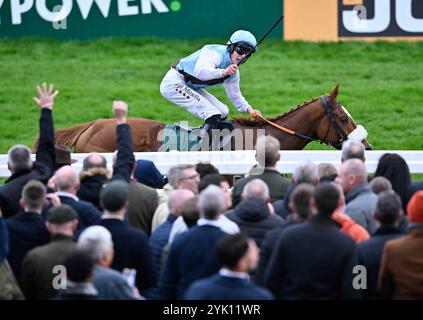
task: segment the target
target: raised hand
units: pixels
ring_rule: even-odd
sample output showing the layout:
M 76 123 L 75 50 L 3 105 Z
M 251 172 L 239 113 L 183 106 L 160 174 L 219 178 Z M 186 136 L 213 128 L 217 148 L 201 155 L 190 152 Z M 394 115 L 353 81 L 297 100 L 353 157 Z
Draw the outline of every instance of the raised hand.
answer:
M 227 75 L 231 76 L 238 70 L 238 66 L 236 64 L 232 64 L 230 65 L 224 70 L 223 75 L 225 76 L 229 76 Z
M 128 111 L 128 106 L 125 102 L 121 101 L 113 101 L 113 104 L 112 109 L 115 117 L 118 123 L 119 124 L 126 123 L 126 118 Z
M 33 99 L 37 105 L 41 107 L 42 108 L 47 108 L 51 110 L 53 108 L 54 100 L 59 93 L 57 90 L 55 92 L 54 89 L 53 84 L 51 84 L 48 89 L 45 82 L 44 84 L 43 82 L 42 89 L 38 84 L 37 87 L 38 97 L 34 97 Z

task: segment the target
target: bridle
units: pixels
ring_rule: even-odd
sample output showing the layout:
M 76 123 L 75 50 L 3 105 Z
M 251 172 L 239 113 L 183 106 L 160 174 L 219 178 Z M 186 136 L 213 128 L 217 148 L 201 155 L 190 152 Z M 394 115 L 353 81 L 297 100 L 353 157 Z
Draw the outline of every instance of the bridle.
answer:
M 298 133 L 292 130 L 280 125 L 273 122 L 261 116 L 258 116 L 260 119 L 279 129 L 280 130 L 297 137 L 300 138 L 311 141 L 320 141 L 321 144 L 325 143 L 325 144 L 334 146 L 335 147 L 340 147 L 344 141 L 348 139 L 347 135 L 343 133 L 336 121 L 333 114 L 333 110 L 339 106 L 331 107 L 328 96 L 324 95 L 319 98 L 321 101 L 324 108 L 325 113 L 328 119 L 328 128 L 326 133 L 323 139 L 319 139 L 313 138 L 309 136 Z M 331 143 L 326 140 L 332 126 L 335 130 L 338 139 L 336 143 Z
M 320 140 L 321 143 L 330 144 L 336 147 L 342 146 L 342 143 L 348 139 L 348 137 L 340 128 L 334 117 L 333 112 L 334 109 L 339 106 L 332 107 L 329 102 L 329 100 L 328 96 L 324 95 L 319 98 L 320 99 L 322 103 L 326 114 L 328 119 L 328 128 L 326 133 L 323 139 Z M 333 144 L 326 141 L 327 136 L 328 136 L 331 126 L 333 126 L 337 135 L 338 140 L 337 142 Z

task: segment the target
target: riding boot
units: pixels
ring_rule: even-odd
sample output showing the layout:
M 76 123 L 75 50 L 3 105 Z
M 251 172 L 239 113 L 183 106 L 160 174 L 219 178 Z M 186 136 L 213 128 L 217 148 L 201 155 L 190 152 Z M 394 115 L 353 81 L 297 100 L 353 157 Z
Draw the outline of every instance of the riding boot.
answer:
M 213 115 L 205 120 L 205 122 L 202 128 L 203 132 L 203 136 L 202 141 L 206 135 L 207 136 L 209 140 L 208 148 L 211 150 L 213 149 L 212 142 L 213 144 L 213 134 L 212 130 L 215 129 L 219 129 L 220 127 L 219 122 L 220 124 L 220 115 Z

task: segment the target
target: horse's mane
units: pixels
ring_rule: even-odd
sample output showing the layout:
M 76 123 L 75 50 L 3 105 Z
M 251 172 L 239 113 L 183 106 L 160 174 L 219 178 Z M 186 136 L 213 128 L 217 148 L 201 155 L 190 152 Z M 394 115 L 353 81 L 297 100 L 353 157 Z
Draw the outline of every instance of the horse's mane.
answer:
M 232 120 L 242 126 L 253 126 L 257 127 L 262 126 L 266 124 L 264 120 L 252 118 L 254 119 L 252 119 L 240 117 L 236 117 Z M 268 120 L 274 122 L 281 119 L 289 116 L 293 113 L 306 106 L 318 100 L 320 98 L 315 98 L 313 99 L 305 102 L 301 105 L 298 105 L 288 111 L 273 118 L 265 118 Z

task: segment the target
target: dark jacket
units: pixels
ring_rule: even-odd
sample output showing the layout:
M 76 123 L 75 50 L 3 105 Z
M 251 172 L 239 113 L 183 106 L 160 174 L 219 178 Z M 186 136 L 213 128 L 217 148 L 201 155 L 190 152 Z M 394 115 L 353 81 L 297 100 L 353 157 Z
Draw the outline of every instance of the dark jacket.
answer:
M 100 192 L 104 185 L 108 183 L 109 180 L 106 174 L 107 169 L 101 168 L 102 170 L 96 168 L 89 171 L 91 175 L 87 175 L 84 173 L 81 174 L 81 182 L 80 187 L 77 193 L 78 198 L 84 201 L 92 203 L 98 210 L 102 210 L 100 203 Z M 96 172 L 104 172 L 105 174 Z
M 278 216 L 271 214 L 270 213 L 266 204 L 264 201 L 257 199 L 248 199 L 242 201 L 234 210 L 226 215 L 229 219 L 235 222 L 243 233 L 254 239 L 260 248 L 263 239 L 266 233 L 271 230 L 284 224 L 284 220 Z
M 173 242 L 170 249 L 162 275 L 161 273 L 159 288 L 161 298 L 167 300 L 182 299 L 189 285 L 196 280 L 210 276 L 218 271 L 220 267 L 215 254 L 215 246 L 218 240 L 227 235 L 217 227 L 209 225 L 204 225 L 200 226 L 195 226 L 178 236 Z
M 20 278 L 22 263 L 25 256 L 32 248 L 46 244 L 50 241 L 50 235 L 45 226 L 45 222 L 41 215 L 37 213 L 27 212 L 21 212 L 6 220 L 9 235 L 10 251 L 8 258 L 11 267 L 18 282 L 20 282 Z
M 278 241 L 281 235 L 285 229 L 291 226 L 298 225 L 296 224 L 304 222 L 302 221 L 287 221 L 286 223 L 266 233 L 261 245 L 260 252 L 260 257 L 257 269 L 254 278 L 255 282 L 261 285 L 263 285 L 266 268 L 268 267 L 271 256 Z
M 297 186 L 297 184 L 291 184 L 287 190 L 287 191 L 284 196 L 283 200 L 279 200 L 274 203 L 275 212 L 279 217 L 280 215 L 283 219 L 287 219 L 290 214 L 291 216 L 292 212 L 290 208 L 289 209 L 289 204 L 291 195 Z
M 4 220 L 0 215 L 0 264 L 2 263 L 4 259 L 6 259 L 9 253 L 9 237 L 6 225 Z
M 148 235 L 150 235 L 152 227 L 152 222 L 155 211 L 158 205 L 159 201 L 158 195 L 156 190 L 150 187 L 137 182 L 134 179 L 129 186 L 129 205 L 127 211 L 127 215 L 129 224 L 135 227 L 144 231 Z
M 143 232 L 128 225 L 127 223 L 117 219 L 103 219 L 99 224 L 109 230 L 112 235 L 112 239 L 114 244 L 114 258 L 111 267 L 118 271 L 123 271 L 123 269 L 127 268 L 136 270 L 136 286 L 142 295 L 145 295 L 145 290 L 155 286 L 157 281 L 147 236 Z
M 185 295 L 185 300 L 273 300 L 273 296 L 271 292 L 252 283 L 249 280 L 225 276 L 216 274 L 210 277 L 196 281 L 189 287 Z
M 404 205 L 407 205 L 412 196 L 418 191 L 423 190 L 423 180 L 421 181 L 416 181 L 412 183 L 411 184 L 408 189 L 407 194 L 406 201 L 408 202 Z
M 57 275 L 53 273 L 53 268 L 58 265 L 62 265 L 67 256 L 76 249 L 76 245 L 72 238 L 60 234 L 52 235 L 52 239 L 50 243 L 43 246 L 37 247 L 28 252 L 23 261 L 21 277 L 21 287 L 27 300 L 45 300 L 53 298 L 57 295 L 58 291 L 52 287 L 53 279 Z
M 263 180 L 267 185 L 269 189 L 270 193 L 270 201 L 272 202 L 283 199 L 284 196 L 290 184 L 289 180 L 281 176 L 281 175 L 277 170 L 264 169 L 263 173 L 259 175 L 251 175 L 240 180 L 234 185 L 233 190 L 233 206 L 236 206 L 241 200 L 241 196 L 243 189 L 247 183 L 256 178 Z
M 132 139 L 130 126 L 127 124 L 121 124 L 116 126 L 117 134 L 117 149 L 118 151 L 116 160 L 116 164 L 113 170 L 113 174 L 111 180 L 119 179 L 128 182 L 130 181 L 131 174 L 135 163 L 135 159 L 133 153 Z M 105 172 L 101 173 L 96 173 L 92 175 L 87 175 L 85 178 L 81 179 L 81 184 L 77 194 L 78 197 L 93 204 L 98 208 L 100 208 L 100 202 L 99 198 L 100 192 L 103 186 L 110 181 L 105 175 L 107 170 L 103 168 Z
M 289 228 L 285 230 L 278 241 L 266 272 L 264 282 L 266 287 L 272 291 L 277 299 L 349 299 L 360 298 L 361 293 L 353 288 L 353 269 L 358 263 L 358 257 L 354 241 L 339 230 L 339 225 L 331 219 L 316 215 L 309 221 Z
M 366 299 L 378 299 L 380 296 L 377 291 L 377 286 L 380 267 L 381 260 L 384 248 L 387 241 L 400 237 L 402 235 L 400 229 L 392 225 L 384 225 L 377 229 L 370 239 L 362 242 L 357 246 L 360 264 L 366 266 L 367 276 L 367 289 L 363 291 L 363 297 Z
M 169 214 L 169 215 L 165 223 L 161 224 L 151 235 L 149 239 L 149 243 L 151 250 L 152 255 L 155 269 L 159 273 L 161 265 L 162 249 L 168 242 L 171 230 L 174 222 L 177 218 L 177 216 L 173 214 Z
M 86 228 L 90 226 L 99 224 L 101 220 L 102 213 L 92 204 L 88 202 L 81 200 L 77 201 L 71 197 L 59 195 L 62 204 L 66 204 L 72 207 L 78 214 L 78 219 L 77 236 Z
M 30 170 L 15 173 L 6 181 L 4 185 L 0 187 L 0 200 L 1 210 L 5 218 L 9 217 L 17 213 L 21 210 L 19 203 L 21 196 L 22 189 L 29 180 L 38 180 L 44 183 L 47 183 L 48 179 L 53 175 L 55 167 L 54 129 L 53 125 L 52 112 L 51 110 L 44 108 L 41 111 L 41 115 L 39 123 L 39 130 L 40 134 L 39 139 L 39 143 L 36 154 L 36 160 Z

